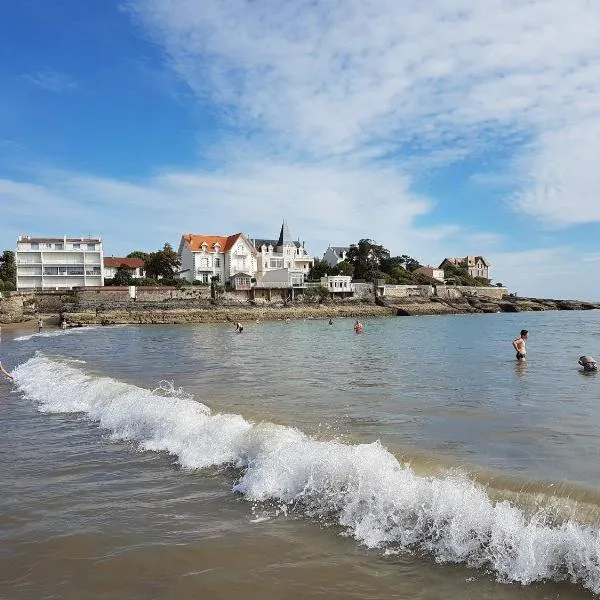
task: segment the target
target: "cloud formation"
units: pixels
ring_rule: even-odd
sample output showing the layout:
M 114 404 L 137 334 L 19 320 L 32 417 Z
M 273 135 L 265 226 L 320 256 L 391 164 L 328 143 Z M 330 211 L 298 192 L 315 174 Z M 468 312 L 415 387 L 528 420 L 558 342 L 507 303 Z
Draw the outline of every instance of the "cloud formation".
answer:
M 554 227 L 600 221 L 600 210 L 588 207 L 600 191 L 595 169 L 590 163 L 599 150 L 596 133 L 600 107 L 600 4 L 583 0 L 490 0 L 478 3 L 467 0 L 333 0 L 326 2 L 295 0 L 172 2 L 168 0 L 130 0 L 127 5 L 152 38 L 164 47 L 168 62 L 197 95 L 226 108 L 227 119 L 241 127 L 252 127 L 270 149 L 324 160 L 332 156 L 361 156 L 367 150 L 370 157 L 410 154 L 431 159 L 439 154 L 449 162 L 465 154 L 506 149 L 515 154 L 513 181 L 517 191 L 510 198 L 513 208 Z

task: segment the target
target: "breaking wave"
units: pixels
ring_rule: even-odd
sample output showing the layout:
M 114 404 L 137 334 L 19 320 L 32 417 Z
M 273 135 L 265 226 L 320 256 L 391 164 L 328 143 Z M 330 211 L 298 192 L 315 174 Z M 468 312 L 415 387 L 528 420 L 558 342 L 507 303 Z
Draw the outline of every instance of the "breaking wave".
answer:
M 109 378 L 89 375 L 72 363 L 37 355 L 13 371 L 18 389 L 46 413 L 83 413 L 111 433 L 113 439 L 134 441 L 141 450 L 164 451 L 176 456 L 182 467 L 190 469 L 231 466 L 239 471 L 233 490 L 253 502 L 273 503 L 285 512 L 289 510 L 329 523 L 336 523 L 360 543 L 387 553 L 411 552 L 425 554 L 442 563 L 459 563 L 493 572 L 500 581 L 527 584 L 547 580 L 576 582 L 595 593 L 600 593 L 600 531 L 594 526 L 571 519 L 561 520 L 548 508 L 527 512 L 505 500 L 494 502 L 485 487 L 462 475 L 420 476 L 378 443 L 348 445 L 335 441 L 314 440 L 295 428 L 266 423 L 253 424 L 239 415 L 216 414 L 168 381 L 151 391 Z

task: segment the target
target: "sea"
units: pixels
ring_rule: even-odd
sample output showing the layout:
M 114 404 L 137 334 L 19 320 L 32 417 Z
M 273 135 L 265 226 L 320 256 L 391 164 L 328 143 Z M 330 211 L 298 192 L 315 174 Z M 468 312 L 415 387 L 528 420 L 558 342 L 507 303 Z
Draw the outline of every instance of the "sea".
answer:
M 3 332 L 0 348 L 1 362 L 14 373 L 15 383 L 0 380 L 0 599 L 154 599 L 177 600 L 374 599 L 574 600 L 600 595 L 600 374 L 582 372 L 576 361 L 581 354 L 600 355 L 600 311 L 556 312 L 377 318 L 365 319 L 363 333 L 355 334 L 352 319 L 245 322 L 241 335 L 230 324 L 116 326 Z M 530 333 L 526 363 L 517 363 L 511 343 L 525 327 Z

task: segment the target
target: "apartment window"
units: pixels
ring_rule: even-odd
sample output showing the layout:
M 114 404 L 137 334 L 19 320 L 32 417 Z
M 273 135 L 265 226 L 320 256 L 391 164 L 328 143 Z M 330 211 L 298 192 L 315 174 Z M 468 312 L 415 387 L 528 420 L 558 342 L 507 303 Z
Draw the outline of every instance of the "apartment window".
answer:
M 220 268 L 221 264 L 220 258 L 215 258 L 214 260 L 214 264 L 215 268 Z
M 57 243 L 56 245 L 55 243 L 55 250 L 63 250 L 65 245 Z
M 76 250 L 82 249 L 81 248 L 81 244 L 79 243 L 74 243 L 73 245 L 73 249 Z
M 283 259 L 270 259 L 270 268 L 275 269 L 279 269 L 283 268 Z
M 84 273 L 83 266 L 68 266 L 67 269 L 67 275 L 83 275 Z
M 58 275 L 58 267 L 44 267 L 44 275 Z
M 208 283 L 209 281 L 209 277 L 208 273 L 201 273 L 200 278 L 200 279 L 202 282 L 203 283 Z
M 91 250 L 92 251 L 96 250 L 96 244 L 87 244 L 87 250 Z
M 31 249 L 34 250 L 39 250 L 39 243 L 32 243 L 31 245 Z

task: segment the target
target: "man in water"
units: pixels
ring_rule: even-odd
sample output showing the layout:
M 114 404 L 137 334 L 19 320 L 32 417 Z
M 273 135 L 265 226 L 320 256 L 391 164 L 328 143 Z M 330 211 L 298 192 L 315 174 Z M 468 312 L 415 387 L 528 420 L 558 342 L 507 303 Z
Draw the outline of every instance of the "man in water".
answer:
M 239 334 L 240 333 L 243 331 L 243 327 L 240 322 L 237 322 L 236 325 L 236 330 Z
M 362 332 L 363 328 L 363 324 L 358 320 L 356 320 L 354 327 L 354 329 L 357 334 Z
M 588 371 L 589 372 L 598 370 L 597 363 L 596 359 L 593 356 L 586 355 L 579 357 L 578 363 L 582 366 L 584 371 Z
M 43 320 L 40 318 L 39 317 L 38 324 L 38 332 L 39 334 L 42 330 L 43 326 Z
M 520 337 L 514 340 L 512 344 L 516 352 L 516 359 L 519 361 L 524 361 L 526 357 L 526 345 L 525 343 L 528 338 L 528 330 L 523 329 L 520 333 Z
M 2 373 L 7 379 L 12 380 L 13 380 L 13 378 L 3 367 L 1 361 L 0 362 L 0 373 Z

